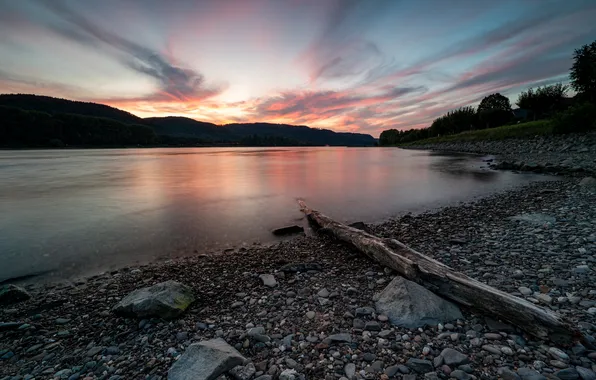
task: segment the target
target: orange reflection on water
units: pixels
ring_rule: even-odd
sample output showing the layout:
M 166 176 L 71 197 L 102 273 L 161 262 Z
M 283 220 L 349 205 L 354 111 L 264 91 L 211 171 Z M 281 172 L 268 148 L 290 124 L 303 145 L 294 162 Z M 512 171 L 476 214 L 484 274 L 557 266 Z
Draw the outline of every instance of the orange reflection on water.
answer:
M 272 240 L 271 229 L 302 222 L 296 199 L 303 198 L 312 206 L 341 221 L 375 221 L 409 210 L 423 209 L 471 197 L 528 181 L 530 177 L 478 169 L 479 158 L 471 156 L 446 156 L 389 148 L 361 148 L 319 147 L 315 148 L 204 148 L 36 151 L 0 152 L 0 209 L 4 210 L 0 215 L 0 255 L 13 276 L 57 266 L 67 268 L 112 267 L 151 259 L 203 252 L 251 242 Z M 0 278 L 8 271 L 0 266 Z

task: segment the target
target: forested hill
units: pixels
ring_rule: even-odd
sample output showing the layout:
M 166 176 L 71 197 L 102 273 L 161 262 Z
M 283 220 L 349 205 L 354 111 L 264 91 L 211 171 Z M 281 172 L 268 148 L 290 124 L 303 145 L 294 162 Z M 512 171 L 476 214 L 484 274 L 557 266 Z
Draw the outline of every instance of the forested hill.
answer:
M 219 142 L 231 141 L 235 139 L 225 130 L 221 127 L 212 123 L 198 121 L 184 117 L 171 117 L 156 117 L 143 119 L 143 122 L 153 128 L 157 135 L 184 138 L 194 138 Z
M 88 102 L 74 101 L 52 97 L 28 94 L 2 94 L 0 97 L 0 106 L 5 106 L 14 107 L 29 111 L 34 111 L 43 112 L 51 114 L 60 114 L 60 113 L 81 115 L 95 117 L 109 118 L 124 123 L 132 123 L 137 124 L 142 123 L 143 119 L 125 111 L 109 106 L 102 104 Z
M 376 144 L 376 140 L 370 135 L 366 134 L 342 132 L 336 132 L 331 130 L 281 124 L 261 123 L 246 123 L 244 124 L 228 124 L 223 127 L 236 135 L 246 137 L 254 134 L 288 138 L 302 141 L 306 141 L 313 145 L 358 146 L 372 146 Z
M 283 124 L 263 123 L 239 123 L 220 126 L 211 123 L 201 122 L 192 119 L 181 117 L 144 118 L 147 125 L 152 126 L 158 135 L 182 138 L 195 138 L 208 141 L 221 142 L 236 142 L 242 145 L 263 145 L 268 142 L 275 142 L 275 145 L 308 145 L 319 146 L 323 145 L 344 146 L 375 146 L 376 140 L 370 135 L 354 133 L 340 133 L 329 130 Z
M 197 146 L 222 145 L 255 146 L 373 146 L 377 141 L 370 135 L 354 133 L 340 133 L 329 130 L 281 124 L 259 123 L 218 125 L 183 117 L 163 117 L 142 119 L 130 113 L 107 105 L 75 101 L 35 95 L 10 94 L 12 95 L 0 95 L 0 146 L 8 147 L 75 146 Z

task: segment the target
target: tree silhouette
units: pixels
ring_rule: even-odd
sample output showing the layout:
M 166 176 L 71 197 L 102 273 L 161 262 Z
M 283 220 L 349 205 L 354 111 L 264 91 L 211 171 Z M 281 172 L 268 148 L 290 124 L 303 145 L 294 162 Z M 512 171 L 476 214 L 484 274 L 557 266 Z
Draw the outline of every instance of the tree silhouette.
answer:
M 585 45 L 580 48 L 575 50 L 573 58 L 574 62 L 571 69 L 570 76 L 572 88 L 577 91 L 581 98 L 588 101 L 596 102 L 596 40 L 589 45 Z
M 481 112 L 490 110 L 494 110 L 511 111 L 511 105 L 509 99 L 499 93 L 494 93 L 483 98 L 478 107 L 478 112 Z
M 434 120 L 430 128 L 430 134 L 434 136 L 458 133 L 467 130 L 475 129 L 478 123 L 477 113 L 473 107 L 468 106 L 466 107 L 462 107 L 458 109 L 450 111 L 446 114 Z
M 568 86 L 561 83 L 540 87 L 535 90 L 530 87 L 527 91 L 521 92 L 516 103 L 520 108 L 527 109 L 531 111 L 535 119 L 540 119 L 554 114 L 557 112 L 562 111 L 565 107 L 564 102 L 568 88 Z
M 590 44 L 575 50 L 573 58 L 574 62 L 570 74 L 572 88 L 578 92 L 578 96 L 568 99 L 566 95 L 570 86 L 560 83 L 535 89 L 531 88 L 520 93 L 516 103 L 519 107 L 529 111 L 530 115 L 535 119 L 546 118 L 553 118 L 554 133 L 585 132 L 591 130 L 596 130 L 596 40 Z M 483 98 L 478 107 L 477 112 L 471 107 L 464 107 L 446 114 L 434 120 L 431 126 L 425 129 L 401 131 L 392 129 L 382 132 L 380 138 L 379 145 L 393 145 L 420 140 L 439 135 L 455 134 L 466 130 L 499 127 L 508 123 L 514 118 L 509 99 L 499 93 L 495 93 Z
M 511 106 L 509 99 L 499 93 L 495 93 L 484 97 L 478 107 L 478 114 L 479 124 L 484 128 L 493 128 L 508 123 L 513 117 Z

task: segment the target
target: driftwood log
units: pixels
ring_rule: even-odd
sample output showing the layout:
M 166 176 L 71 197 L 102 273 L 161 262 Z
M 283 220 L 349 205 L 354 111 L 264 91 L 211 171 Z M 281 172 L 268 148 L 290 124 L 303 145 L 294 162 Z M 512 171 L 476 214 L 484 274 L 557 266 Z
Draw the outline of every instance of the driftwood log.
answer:
M 585 342 L 580 331 L 562 319 L 557 313 L 538 306 L 520 298 L 494 288 L 460 273 L 445 265 L 410 248 L 397 240 L 377 237 L 361 230 L 342 224 L 315 210 L 309 209 L 303 201 L 299 201 L 301 209 L 307 216 L 310 222 L 336 238 L 352 245 L 372 259 L 396 271 L 402 276 L 427 288 L 437 294 L 486 315 L 495 316 L 516 326 L 532 335 L 542 339 L 550 339 L 558 343 L 567 344 L 580 340 Z

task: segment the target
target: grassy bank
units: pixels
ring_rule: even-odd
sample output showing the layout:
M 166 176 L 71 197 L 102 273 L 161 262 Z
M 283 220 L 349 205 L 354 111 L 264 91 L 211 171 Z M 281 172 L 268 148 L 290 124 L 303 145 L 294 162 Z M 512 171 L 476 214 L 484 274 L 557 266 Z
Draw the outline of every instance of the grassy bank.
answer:
M 400 144 L 400 146 L 410 146 L 449 142 L 473 141 L 500 140 L 530 137 L 538 135 L 549 135 L 553 133 L 553 128 L 551 120 L 541 120 L 512 125 L 508 125 L 500 127 L 488 129 L 468 131 L 457 134 L 430 138 L 416 141 L 405 144 Z

